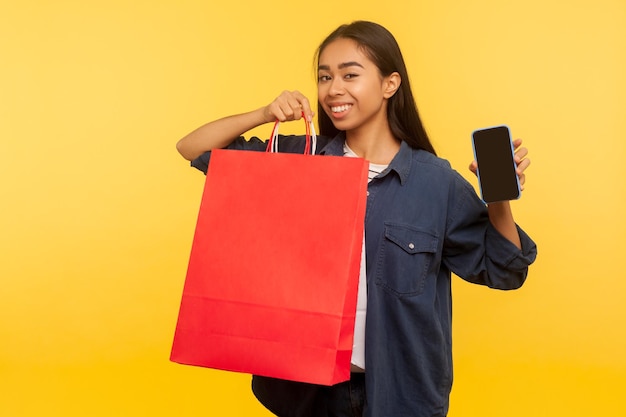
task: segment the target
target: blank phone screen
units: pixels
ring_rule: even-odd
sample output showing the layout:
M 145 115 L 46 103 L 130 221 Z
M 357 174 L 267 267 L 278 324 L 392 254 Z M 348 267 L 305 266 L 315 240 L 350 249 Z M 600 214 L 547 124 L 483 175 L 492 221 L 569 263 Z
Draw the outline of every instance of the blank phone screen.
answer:
M 476 160 L 478 164 L 478 174 L 482 197 L 485 203 L 510 200 L 519 198 L 520 194 L 518 179 L 516 172 L 516 166 L 513 157 L 513 152 L 509 130 L 505 125 L 491 128 L 478 130 L 473 133 L 473 143 Z

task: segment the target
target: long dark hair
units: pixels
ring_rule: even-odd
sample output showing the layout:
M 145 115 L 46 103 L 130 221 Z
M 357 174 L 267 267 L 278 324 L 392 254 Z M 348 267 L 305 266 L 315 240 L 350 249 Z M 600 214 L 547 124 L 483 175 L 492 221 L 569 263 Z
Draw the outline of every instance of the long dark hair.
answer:
M 399 73 L 401 80 L 399 90 L 388 100 L 387 115 L 392 134 L 397 138 L 405 142 L 413 148 L 420 149 L 436 154 L 436 153 L 421 122 L 413 94 L 410 86 L 408 74 L 401 51 L 393 35 L 384 27 L 376 23 L 365 21 L 356 21 L 350 24 L 342 25 L 332 32 L 320 45 L 317 50 L 315 64 L 317 72 L 320 55 L 329 44 L 335 40 L 343 38 L 355 41 L 366 55 L 370 59 L 375 63 L 383 77 L 387 76 L 395 72 Z M 329 117 L 324 111 L 320 103 L 318 103 L 318 117 L 320 134 L 332 137 L 340 133 Z

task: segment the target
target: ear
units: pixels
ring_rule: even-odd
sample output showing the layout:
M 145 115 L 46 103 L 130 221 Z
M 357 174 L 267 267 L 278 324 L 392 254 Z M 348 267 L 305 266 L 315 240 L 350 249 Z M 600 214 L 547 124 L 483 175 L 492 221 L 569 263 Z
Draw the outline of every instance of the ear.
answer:
M 383 88 L 384 88 L 383 92 L 384 98 L 388 99 L 392 97 L 400 87 L 402 81 L 400 76 L 398 72 L 394 72 L 388 76 L 384 78 L 383 83 Z

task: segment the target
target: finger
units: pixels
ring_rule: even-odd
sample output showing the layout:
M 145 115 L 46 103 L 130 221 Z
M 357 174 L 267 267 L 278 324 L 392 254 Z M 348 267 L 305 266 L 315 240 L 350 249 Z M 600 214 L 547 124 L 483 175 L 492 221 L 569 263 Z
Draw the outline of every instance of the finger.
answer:
M 301 112 L 305 114 L 304 115 L 307 121 L 312 121 L 314 114 L 309 101 L 303 94 L 301 97 L 300 104 Z
M 301 118 L 302 110 L 302 106 L 298 99 L 294 97 L 290 97 L 288 101 L 284 110 L 283 110 L 286 115 L 289 116 L 290 120 L 297 120 Z
M 514 149 L 517 149 L 520 145 L 521 147 L 522 141 L 522 139 L 518 139 L 520 138 L 516 139 L 512 142 L 513 144 Z
M 528 155 L 528 149 L 524 147 L 521 147 L 516 150 L 514 155 L 515 157 L 516 162 L 518 162 L 518 163 Z
M 516 170 L 516 174 L 517 173 L 520 186 L 520 190 L 524 191 L 524 187 L 526 176 L 525 171 L 528 167 L 530 164 L 530 159 L 526 158 L 519 164 Z
M 294 120 L 298 118 L 300 112 L 299 105 L 290 100 L 284 101 L 280 104 L 280 111 L 284 117 L 284 121 L 289 121 Z
M 299 98 L 293 95 L 289 100 L 286 106 L 283 110 L 286 116 L 288 116 L 289 120 L 298 120 L 302 118 L 304 113 L 305 117 L 306 115 L 304 110 L 304 106 Z
M 525 174 L 522 174 L 518 176 L 519 180 L 520 190 L 524 191 L 525 178 L 526 178 Z
M 518 164 L 517 163 L 516 172 L 519 174 L 521 174 L 527 169 L 531 162 L 529 158 L 527 158 L 523 160 Z
M 289 91 L 283 91 L 272 103 L 270 106 L 272 112 L 276 119 L 282 122 L 292 120 L 294 119 L 294 111 L 293 106 L 298 106 L 296 100 L 293 99 L 293 93 Z
M 301 119 L 304 116 L 309 121 L 313 120 L 314 113 L 310 106 L 309 100 L 302 94 L 298 91 L 289 91 L 285 90 L 274 100 L 269 107 L 271 113 L 281 122 Z
M 475 174 L 477 173 L 477 161 L 475 160 L 471 162 L 468 168 L 469 168 L 470 171 Z
M 311 108 L 309 100 L 303 94 L 298 91 L 293 91 L 291 104 L 292 108 L 297 115 L 294 119 L 300 119 L 303 115 L 307 121 L 311 121 L 313 119 L 314 113 Z
M 289 96 L 289 91 L 283 91 L 279 96 L 275 98 L 273 102 L 268 106 L 268 113 L 272 116 L 273 120 L 277 120 L 281 122 L 287 121 L 290 115 L 288 102 Z
M 293 120 L 294 114 L 294 112 L 291 106 L 288 102 L 284 102 L 279 103 L 278 106 L 277 115 L 280 121 L 283 122 L 289 121 Z
M 277 102 L 273 102 L 267 107 L 267 111 L 270 116 L 272 121 L 277 120 L 283 122 L 287 119 L 286 118 L 280 106 Z

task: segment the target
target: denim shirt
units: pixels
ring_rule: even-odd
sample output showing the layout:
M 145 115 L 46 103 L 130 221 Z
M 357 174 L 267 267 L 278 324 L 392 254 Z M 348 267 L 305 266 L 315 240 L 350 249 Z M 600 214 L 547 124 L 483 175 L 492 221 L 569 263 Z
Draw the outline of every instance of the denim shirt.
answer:
M 452 381 L 451 273 L 469 282 L 503 290 L 516 289 L 524 283 L 530 265 L 536 257 L 536 244 L 518 227 L 522 247 L 521 251 L 497 231 L 490 223 L 485 205 L 476 194 L 472 186 L 445 161 L 426 151 L 413 149 L 403 141 L 400 149 L 387 168 L 369 183 L 365 223 L 367 287 L 366 355 L 366 405 L 364 415 L 368 417 L 422 417 L 445 416 L 448 410 Z M 306 384 L 283 382 L 281 386 L 301 392 L 300 397 L 272 392 L 272 380 L 258 377 L 255 394 L 269 409 L 282 415 L 301 415 L 294 410 L 302 410 L 305 399 L 314 398 Z M 344 135 L 340 135 L 333 139 L 318 137 L 318 153 L 324 155 L 343 155 Z M 303 152 L 303 137 L 281 137 L 281 152 Z M 265 150 L 265 143 L 254 137 L 248 142 L 241 138 L 229 145 L 231 149 Z M 193 166 L 206 172 L 210 156 L 208 152 L 192 162 Z

